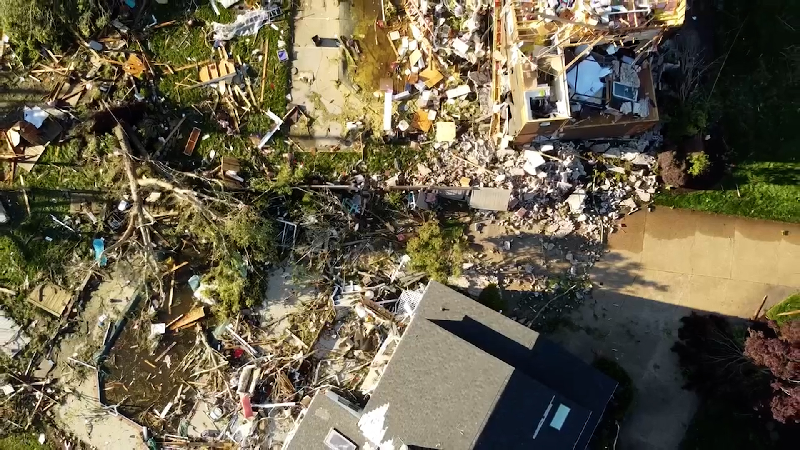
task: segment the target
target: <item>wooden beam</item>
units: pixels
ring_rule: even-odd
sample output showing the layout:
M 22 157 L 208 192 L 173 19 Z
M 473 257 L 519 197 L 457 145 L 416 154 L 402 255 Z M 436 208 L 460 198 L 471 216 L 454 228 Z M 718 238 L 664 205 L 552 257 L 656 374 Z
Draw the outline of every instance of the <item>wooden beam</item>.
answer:
M 602 37 L 598 38 L 590 44 L 586 44 L 589 46 L 577 55 L 561 70 L 557 76 L 557 78 L 561 76 L 565 73 L 576 63 L 581 59 L 591 52 L 596 43 L 603 39 L 604 36 L 600 36 Z

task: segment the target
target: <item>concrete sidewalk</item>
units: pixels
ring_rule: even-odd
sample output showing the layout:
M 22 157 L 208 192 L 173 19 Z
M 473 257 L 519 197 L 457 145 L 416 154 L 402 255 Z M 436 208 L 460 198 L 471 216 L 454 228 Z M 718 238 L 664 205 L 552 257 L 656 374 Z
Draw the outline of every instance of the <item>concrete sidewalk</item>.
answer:
M 637 388 L 634 404 L 622 428 L 620 439 L 621 448 L 646 449 L 677 449 L 695 410 L 696 399 L 693 393 L 682 389 L 684 381 L 671 348 L 676 340 L 681 318 L 693 311 L 712 312 L 735 318 L 750 318 L 757 310 L 764 296 L 768 296 L 764 310 L 800 289 L 800 225 L 747 219 L 680 210 L 661 208 L 653 212 L 637 213 L 624 219 L 621 229 L 609 237 L 609 252 L 592 268 L 592 279 L 596 286 L 592 299 L 576 311 L 571 318 L 576 326 L 572 330 L 562 329 L 553 338 L 587 360 L 602 355 L 618 361 L 631 376 Z
M 292 68 L 297 72 L 292 78 L 292 102 L 305 107 L 307 113 L 315 119 L 309 129 L 295 127 L 289 135 L 307 148 L 316 148 L 320 149 L 339 145 L 346 134 L 344 125 L 346 112 L 362 111 L 364 106 L 347 86 L 344 78 L 342 49 L 338 47 L 316 47 L 312 40 L 313 35 L 328 40 L 335 40 L 344 33 L 349 25 L 350 6 L 348 2 L 339 2 L 335 0 L 301 0 L 298 9 L 298 18 L 295 22 Z

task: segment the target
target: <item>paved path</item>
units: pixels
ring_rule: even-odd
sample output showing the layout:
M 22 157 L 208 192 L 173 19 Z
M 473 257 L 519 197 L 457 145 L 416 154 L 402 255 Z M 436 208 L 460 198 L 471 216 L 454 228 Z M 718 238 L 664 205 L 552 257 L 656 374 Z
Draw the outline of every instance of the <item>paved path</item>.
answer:
M 298 73 L 292 77 L 292 102 L 305 107 L 307 112 L 315 120 L 309 131 L 295 126 L 290 133 L 292 138 L 298 140 L 305 146 L 321 148 L 338 145 L 346 133 L 344 120 L 354 120 L 363 108 L 362 104 L 353 94 L 344 81 L 343 64 L 344 55 L 339 47 L 315 47 L 312 37 L 317 36 L 330 42 L 342 35 L 349 25 L 342 17 L 349 18 L 350 13 L 349 2 L 339 2 L 335 0 L 300 0 L 294 32 L 294 52 L 292 66 Z M 308 79 L 309 74 L 313 74 L 313 80 Z
M 738 318 L 749 318 L 756 311 L 764 296 L 768 296 L 765 309 L 800 289 L 800 225 L 746 219 L 664 208 L 655 211 L 634 214 L 623 221 L 623 227 L 609 238 L 609 251 L 592 270 L 592 278 L 596 286 L 592 299 L 576 311 L 572 317 L 577 329 L 560 331 L 553 337 L 572 351 L 590 360 L 596 355 L 611 357 L 620 363 L 633 379 L 638 391 L 633 407 L 622 428 L 620 439 L 621 449 L 677 449 L 695 409 L 696 401 L 694 394 L 681 388 L 683 381 L 672 347 L 676 339 L 681 317 L 692 311 L 707 311 Z

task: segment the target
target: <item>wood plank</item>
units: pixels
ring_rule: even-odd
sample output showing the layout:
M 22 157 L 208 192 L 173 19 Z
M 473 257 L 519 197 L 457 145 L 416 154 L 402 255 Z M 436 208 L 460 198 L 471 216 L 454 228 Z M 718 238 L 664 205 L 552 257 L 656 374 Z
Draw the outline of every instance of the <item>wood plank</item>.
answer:
M 205 310 L 203 306 L 199 306 L 194 308 L 184 315 L 181 319 L 172 324 L 168 328 L 169 330 L 174 331 L 179 328 L 183 327 L 197 321 L 201 319 L 206 316 Z
M 200 129 L 195 126 L 192 130 L 188 139 L 183 153 L 187 156 L 191 156 L 195 148 L 200 135 Z
M 62 314 L 72 297 L 71 293 L 62 289 L 55 285 L 51 284 L 36 286 L 28 296 L 26 300 L 30 303 L 50 313 L 57 317 L 61 317 Z

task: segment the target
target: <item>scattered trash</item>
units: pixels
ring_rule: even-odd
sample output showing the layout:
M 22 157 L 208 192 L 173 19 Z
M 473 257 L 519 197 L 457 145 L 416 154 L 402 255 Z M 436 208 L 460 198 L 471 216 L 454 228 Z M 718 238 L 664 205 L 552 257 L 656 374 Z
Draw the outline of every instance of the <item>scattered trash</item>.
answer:
M 24 120 L 37 128 L 41 128 L 44 122 L 50 115 L 46 112 L 37 106 L 32 108 L 24 107 Z
M 105 241 L 102 239 L 93 239 L 93 247 L 95 254 L 95 260 L 99 263 L 100 267 L 105 267 L 107 263 L 107 258 L 104 254 L 105 246 Z
M 271 22 L 271 21 L 282 14 L 279 6 L 272 4 L 266 9 L 257 9 L 246 12 L 237 16 L 233 23 L 227 24 L 212 23 L 214 38 L 217 41 L 227 41 L 236 37 L 254 35 L 260 30 L 262 26 Z

